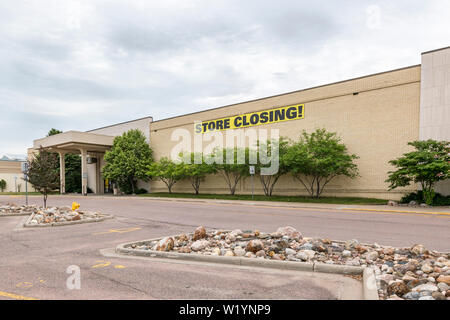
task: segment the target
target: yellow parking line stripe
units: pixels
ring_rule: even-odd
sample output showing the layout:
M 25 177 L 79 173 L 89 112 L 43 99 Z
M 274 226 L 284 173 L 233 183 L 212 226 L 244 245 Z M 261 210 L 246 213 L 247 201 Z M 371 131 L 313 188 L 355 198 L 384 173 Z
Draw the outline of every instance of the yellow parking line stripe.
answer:
M 33 284 L 29 282 L 21 282 L 17 284 L 16 287 L 23 288 L 29 288 L 33 286 Z
M 96 262 L 100 264 L 97 264 L 91 267 L 92 268 L 101 268 L 106 267 L 112 264 L 110 263 L 112 262 L 104 261 L 98 261 Z
M 95 233 L 92 234 L 94 235 L 99 235 L 113 233 L 125 233 L 135 231 L 142 229 L 143 228 L 137 227 L 136 228 L 118 229 L 111 229 L 107 231 L 103 232 Z
M 4 297 L 17 300 L 37 300 L 39 299 L 23 296 L 11 293 L 0 291 L 0 297 Z
M 411 211 L 393 210 L 375 209 L 355 208 L 343 208 L 340 210 L 353 211 L 364 211 L 377 212 L 396 213 L 416 214 L 433 215 L 446 215 L 450 216 L 450 212 L 435 212 L 415 211 Z

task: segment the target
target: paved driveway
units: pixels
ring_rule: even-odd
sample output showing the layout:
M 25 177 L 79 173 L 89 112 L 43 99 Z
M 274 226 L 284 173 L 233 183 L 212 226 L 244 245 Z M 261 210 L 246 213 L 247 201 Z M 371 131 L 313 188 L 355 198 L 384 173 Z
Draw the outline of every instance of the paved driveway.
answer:
M 338 240 L 357 238 L 361 241 L 400 246 L 409 246 L 415 243 L 424 243 L 428 248 L 449 251 L 450 235 L 450 216 L 344 211 L 332 209 L 290 208 L 218 203 L 184 202 L 165 200 L 54 196 L 49 198 L 49 205 L 70 205 L 74 199 L 86 210 L 98 210 L 116 215 L 115 219 L 104 222 L 51 228 L 25 229 L 20 226 L 26 217 L 0 217 L 0 272 L 7 277 L 0 277 L 0 298 L 79 299 L 306 299 L 330 299 L 361 298 L 361 287 L 359 282 L 347 277 L 323 274 L 314 274 L 229 266 L 170 262 L 163 260 L 154 260 L 116 257 L 106 250 L 107 256 L 100 254 L 100 249 L 113 248 L 119 243 L 193 231 L 199 224 L 209 228 L 234 229 L 257 229 L 268 232 L 274 231 L 279 226 L 291 225 L 309 237 L 326 237 Z M 71 265 L 80 266 L 82 290 L 67 290 L 66 285 L 66 268 Z M 0 201 L 24 202 L 24 198 L 0 196 Z M 41 197 L 31 197 L 29 202 L 41 204 Z

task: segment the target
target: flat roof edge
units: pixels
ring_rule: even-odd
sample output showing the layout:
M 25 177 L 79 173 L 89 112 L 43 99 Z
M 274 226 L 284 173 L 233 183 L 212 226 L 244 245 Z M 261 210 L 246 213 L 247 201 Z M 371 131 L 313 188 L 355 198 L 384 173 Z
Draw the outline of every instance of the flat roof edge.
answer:
M 155 123 L 173 119 L 185 116 L 187 116 L 219 109 L 234 106 L 245 103 L 254 102 L 272 98 L 290 94 L 311 90 L 333 85 L 340 84 L 347 82 L 353 81 L 384 74 L 394 72 L 415 68 L 421 66 L 421 64 L 416 64 L 418 65 L 414 65 L 386 71 L 367 75 L 348 79 L 331 83 L 320 85 L 298 90 L 293 91 L 260 98 L 245 101 L 208 109 L 170 117 L 154 121 L 151 123 Z
M 450 46 L 446 47 L 442 47 L 444 48 L 435 49 L 430 51 L 423 52 L 422 55 L 436 52 L 445 50 L 450 49 Z
M 146 119 L 150 119 L 153 120 L 153 116 L 146 116 L 148 117 L 144 117 L 132 120 L 122 122 L 110 125 L 109 125 L 86 131 L 84 132 L 90 132 L 103 129 L 112 127 L 124 124 L 129 123 Z

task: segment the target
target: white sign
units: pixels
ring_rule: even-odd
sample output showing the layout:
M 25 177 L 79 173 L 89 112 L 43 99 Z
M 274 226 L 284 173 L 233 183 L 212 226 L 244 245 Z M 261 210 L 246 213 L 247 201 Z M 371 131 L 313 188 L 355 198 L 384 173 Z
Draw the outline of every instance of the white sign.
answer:
M 254 175 L 255 173 L 255 166 L 249 166 L 250 174 L 250 175 Z
M 22 173 L 26 173 L 28 170 L 28 163 L 26 162 L 22 162 L 21 165 L 21 169 Z

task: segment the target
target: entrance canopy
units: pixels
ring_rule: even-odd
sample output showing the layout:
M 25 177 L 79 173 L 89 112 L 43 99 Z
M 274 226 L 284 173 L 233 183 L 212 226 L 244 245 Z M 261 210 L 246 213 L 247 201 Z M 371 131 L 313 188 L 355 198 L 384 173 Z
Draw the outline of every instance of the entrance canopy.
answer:
M 47 150 L 51 151 L 67 153 L 76 153 L 81 154 L 83 150 L 87 152 L 104 152 L 110 149 L 113 144 L 114 136 L 75 131 L 69 131 L 36 140 L 34 140 L 33 147 L 36 150 L 42 147 Z
M 113 144 L 114 136 L 75 131 L 70 131 L 35 140 L 34 139 L 33 148 L 35 150 L 42 148 L 45 150 L 59 153 L 60 157 L 60 179 L 61 183 L 60 192 L 65 194 L 65 167 L 64 154 L 81 154 L 82 174 L 82 193 L 87 196 L 88 181 L 87 155 L 94 155 L 97 157 L 103 158 L 105 152 L 111 148 Z M 90 181 L 89 185 L 96 189 L 96 193 L 103 193 L 100 181 L 101 180 L 100 173 L 100 161 L 95 162 L 95 168 L 91 168 Z

